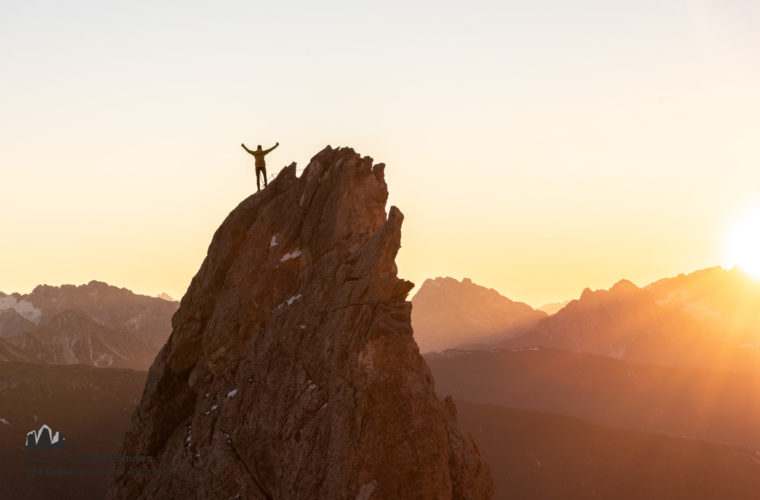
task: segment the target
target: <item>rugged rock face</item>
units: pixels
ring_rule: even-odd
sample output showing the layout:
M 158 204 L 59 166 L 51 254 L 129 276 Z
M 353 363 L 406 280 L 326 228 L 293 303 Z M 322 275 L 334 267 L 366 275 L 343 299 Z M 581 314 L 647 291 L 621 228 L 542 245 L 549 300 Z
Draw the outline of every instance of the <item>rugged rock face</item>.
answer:
M 42 327 L 4 340 L 20 350 L 31 361 L 54 364 L 83 364 L 98 367 L 130 368 L 144 371 L 150 366 L 156 355 L 157 349 L 152 342 L 132 332 L 116 331 L 96 322 L 81 310 L 66 310 L 49 319 Z
M 143 397 L 125 439 L 124 454 L 154 456 L 148 468 L 170 472 L 160 476 L 115 470 L 110 491 L 110 498 L 153 498 L 191 496 L 206 498 L 348 498 L 355 499 L 437 498 L 491 498 L 494 492 L 490 473 L 471 438 L 459 430 L 452 400 L 439 401 L 434 393 L 432 379 L 413 339 L 407 295 L 413 284 L 397 278 L 394 260 L 399 247 L 402 215 L 394 206 L 385 217 L 387 194 L 383 166 L 348 149 L 327 148 L 314 157 L 299 179 L 294 164 L 284 169 L 267 189 L 244 200 L 217 230 L 202 267 L 193 280 L 173 320 L 173 332 L 151 368 Z
M 0 339 L 0 361 L 30 361 L 29 357 L 20 349 L 16 347 L 2 339 Z
M 31 294 L 25 295 L 14 294 L 5 298 L 6 303 L 10 298 L 16 298 L 18 303 L 3 305 L 0 299 L 0 309 L 9 308 L 18 311 L 28 319 L 41 326 L 54 317 L 67 310 L 80 310 L 96 322 L 113 330 L 134 334 L 155 344 L 158 350 L 164 343 L 170 331 L 170 320 L 177 308 L 178 303 L 133 293 L 128 289 L 111 286 L 106 283 L 93 280 L 84 286 L 64 285 L 59 287 L 44 285 L 37 286 Z

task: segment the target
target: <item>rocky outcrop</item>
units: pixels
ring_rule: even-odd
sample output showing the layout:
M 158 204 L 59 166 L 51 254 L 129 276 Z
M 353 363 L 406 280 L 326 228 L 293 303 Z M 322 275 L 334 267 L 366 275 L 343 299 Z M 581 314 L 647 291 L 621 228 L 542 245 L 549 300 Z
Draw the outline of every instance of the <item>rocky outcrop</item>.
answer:
M 494 494 L 490 473 L 471 438 L 459 430 L 453 402 L 435 397 L 432 378 L 413 339 L 410 320 L 411 304 L 405 299 L 413 284 L 397 278 L 394 258 L 400 246 L 401 211 L 392 206 L 386 217 L 387 192 L 383 166 L 346 148 L 327 148 L 314 157 L 299 179 L 294 164 L 284 169 L 266 189 L 244 200 L 227 218 L 213 237 L 206 259 L 191 284 L 173 320 L 173 332 L 151 368 L 143 397 L 124 440 L 124 454 L 153 456 L 147 467 L 157 473 L 130 474 L 130 469 L 115 471 L 110 490 L 110 498 L 164 498 L 168 497 L 308 499 L 489 498 Z

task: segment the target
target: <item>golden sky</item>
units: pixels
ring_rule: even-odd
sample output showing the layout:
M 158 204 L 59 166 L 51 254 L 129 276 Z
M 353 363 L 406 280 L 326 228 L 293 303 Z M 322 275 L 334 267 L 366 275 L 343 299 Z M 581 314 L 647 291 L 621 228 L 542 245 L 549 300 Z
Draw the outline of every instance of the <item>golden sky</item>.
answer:
M 417 283 L 434 276 L 467 277 L 531 305 L 577 297 L 584 287 L 605 288 L 624 277 L 642 285 L 659 278 L 718 264 L 730 265 L 727 231 L 760 197 L 760 62 L 759 7 L 750 2 L 665 1 L 622 6 L 599 1 L 539 2 L 385 2 L 369 7 L 346 2 L 256 4 L 249 2 L 186 3 L 181 8 L 140 1 L 117 7 L 99 2 L 21 2 L 0 7 L 0 110 L 0 290 L 27 292 L 37 284 L 81 283 L 97 279 L 145 293 L 181 296 L 201 263 L 213 232 L 227 213 L 256 188 L 252 160 L 238 145 L 282 145 L 267 158 L 270 173 L 295 160 L 302 168 L 324 145 L 348 146 L 385 163 L 391 201 L 406 215 L 399 261 L 400 275 Z

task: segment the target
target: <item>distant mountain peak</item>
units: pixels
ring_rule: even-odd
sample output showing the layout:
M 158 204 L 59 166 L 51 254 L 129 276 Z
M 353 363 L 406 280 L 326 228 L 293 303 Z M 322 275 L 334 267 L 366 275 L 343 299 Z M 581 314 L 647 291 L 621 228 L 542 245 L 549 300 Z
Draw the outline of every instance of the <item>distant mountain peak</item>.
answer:
M 622 279 L 616 283 L 611 287 L 610 291 L 617 294 L 634 292 L 640 289 L 632 282 L 626 279 Z
M 586 301 L 590 299 L 594 296 L 596 292 L 587 287 L 582 291 L 580 298 L 580 301 Z
M 694 366 L 702 368 L 757 372 L 760 365 L 760 353 L 748 348 L 760 343 L 760 284 L 733 270 L 713 267 L 659 280 L 641 288 L 627 280 L 621 280 L 608 290 L 584 290 L 580 297 L 552 316 L 541 321 L 518 338 L 508 340 L 500 347 L 517 347 L 542 346 L 601 355 L 635 362 Z
M 568 300 L 564 300 L 566 301 L 555 302 L 543 304 L 543 305 L 537 308 L 537 310 L 542 311 L 550 315 L 552 315 L 563 309 L 567 305 L 571 302 Z
M 9 345 L 1 347 L 0 358 L 13 359 L 20 357 L 46 363 L 83 364 L 98 366 L 117 366 L 145 370 L 165 341 L 171 329 L 171 318 L 177 307 L 177 303 L 133 293 L 127 289 L 115 287 L 101 281 L 93 280 L 86 284 L 53 286 L 43 284 L 35 287 L 32 293 L 24 295 L 16 294 L 0 296 L 0 337 Z
M 642 290 L 632 282 L 626 279 L 621 279 L 608 289 L 593 290 L 587 287 L 583 291 L 579 299 L 581 303 L 607 299 L 614 298 L 620 298 Z
M 450 277 L 439 277 L 432 280 L 426 280 L 412 299 L 412 318 L 415 339 L 422 352 L 440 351 L 461 346 L 467 347 L 478 345 L 484 346 L 501 341 L 517 333 L 519 328 L 545 317 L 546 313 L 535 310 L 527 304 L 510 300 L 494 289 L 475 284 L 470 278 L 465 278 L 460 281 Z

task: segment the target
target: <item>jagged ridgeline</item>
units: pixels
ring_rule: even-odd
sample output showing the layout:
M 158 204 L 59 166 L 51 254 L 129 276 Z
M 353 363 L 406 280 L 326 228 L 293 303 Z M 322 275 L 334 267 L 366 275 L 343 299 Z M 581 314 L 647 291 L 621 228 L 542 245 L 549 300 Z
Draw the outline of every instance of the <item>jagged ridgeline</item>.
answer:
M 191 284 L 173 320 L 173 332 L 150 369 L 145 391 L 125 438 L 124 454 L 154 457 L 149 466 L 162 474 L 130 474 L 129 468 L 117 471 L 111 481 L 110 498 L 143 498 L 402 499 L 485 499 L 493 497 L 492 478 L 471 437 L 460 431 L 453 402 L 436 398 L 432 377 L 413 340 L 407 296 L 413 284 L 398 278 L 395 257 L 400 246 L 401 212 L 393 206 L 386 216 L 387 189 L 383 166 L 346 148 L 326 148 L 314 157 L 299 179 L 294 163 L 282 171 L 267 189 L 244 200 L 226 219 L 213 237 L 206 259 Z

